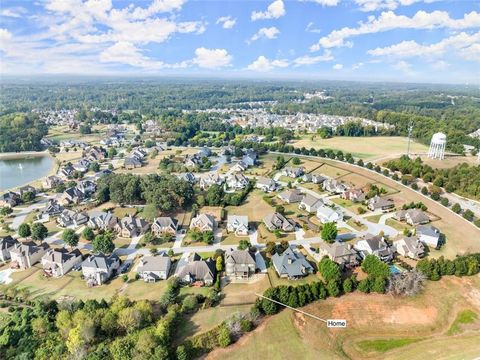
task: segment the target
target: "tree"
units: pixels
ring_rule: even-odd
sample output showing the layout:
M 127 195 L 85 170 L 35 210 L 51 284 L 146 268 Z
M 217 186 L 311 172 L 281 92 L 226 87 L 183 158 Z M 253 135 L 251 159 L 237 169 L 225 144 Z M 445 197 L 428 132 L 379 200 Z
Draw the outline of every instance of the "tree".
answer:
M 231 340 L 232 341 L 229 329 L 225 326 L 221 326 L 218 332 L 218 344 L 222 347 L 226 347 L 231 344 Z
M 93 229 L 89 227 L 85 227 L 85 228 L 82 233 L 82 235 L 86 240 L 91 241 L 95 238 L 95 235 Z
M 469 221 L 473 221 L 474 217 L 474 213 L 469 209 L 465 210 L 465 211 L 462 216 L 467 220 Z
M 322 239 L 329 243 L 333 243 L 335 240 L 337 236 L 338 232 L 336 224 L 333 222 L 329 222 L 324 224 L 322 229 L 321 231 L 321 235 Z
M 67 245 L 71 247 L 73 247 L 77 246 L 79 241 L 79 237 L 78 234 L 76 234 L 74 230 L 70 229 L 65 229 L 62 235 L 62 239 L 65 243 Z
M 176 356 L 177 360 L 190 360 L 191 357 L 190 356 L 188 349 L 185 345 L 181 345 L 177 347 L 176 352 Z
M 34 200 L 35 198 L 35 194 L 33 192 L 29 191 L 25 192 L 21 195 L 22 202 L 27 203 L 28 203 Z
M 457 203 L 455 203 L 454 205 L 453 203 L 451 210 L 456 213 L 457 213 L 457 214 L 461 212 L 462 210 L 461 206 Z
M 343 282 L 343 290 L 345 293 L 349 293 L 353 291 L 354 289 L 353 285 L 354 286 L 353 282 L 351 278 L 346 278 Z
M 31 236 L 34 241 L 43 241 L 48 235 L 48 230 L 43 223 L 34 223 L 31 227 Z
M 249 248 L 250 248 L 251 245 L 249 241 L 245 239 L 242 239 L 239 241 L 238 250 L 245 250 Z
M 115 246 L 113 242 L 114 236 L 111 232 L 105 232 L 105 233 L 97 235 L 94 239 L 92 244 L 93 246 L 93 250 L 94 252 L 98 252 L 106 254 L 110 254 L 114 250 Z
M 30 236 L 31 234 L 31 230 L 30 225 L 26 223 L 22 223 L 19 227 L 18 232 L 19 236 L 23 238 L 26 238 Z
M 89 167 L 89 170 L 93 172 L 98 172 L 100 170 L 100 166 L 98 162 L 92 162 Z
M 292 160 L 292 164 L 296 165 L 300 165 L 301 162 L 299 158 L 297 157 L 293 157 Z
M 216 264 L 216 268 L 217 272 L 221 272 L 223 269 L 223 259 L 220 255 L 218 258 L 217 256 Z

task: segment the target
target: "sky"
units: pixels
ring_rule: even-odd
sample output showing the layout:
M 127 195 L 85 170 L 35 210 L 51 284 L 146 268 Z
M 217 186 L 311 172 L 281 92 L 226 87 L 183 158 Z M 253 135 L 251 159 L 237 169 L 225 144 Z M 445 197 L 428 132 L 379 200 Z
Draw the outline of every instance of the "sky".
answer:
M 25 75 L 64 74 L 68 75 L 205 76 L 259 78 L 323 79 L 480 84 L 480 1 L 472 0 L 451 1 L 443 0 L 274 0 L 270 1 L 158 0 L 125 1 L 121 0 L 0 0 L 0 75 Z

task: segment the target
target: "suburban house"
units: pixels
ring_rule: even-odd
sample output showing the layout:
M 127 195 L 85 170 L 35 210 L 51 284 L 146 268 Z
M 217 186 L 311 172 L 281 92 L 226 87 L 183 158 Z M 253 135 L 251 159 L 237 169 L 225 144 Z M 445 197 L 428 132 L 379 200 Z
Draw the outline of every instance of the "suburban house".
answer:
M 316 214 L 320 221 L 324 224 L 330 222 L 337 222 L 342 220 L 343 219 L 343 215 L 338 211 L 328 206 L 324 205 L 322 205 L 317 209 L 317 213 Z
M 231 233 L 235 233 L 236 236 L 247 236 L 249 228 L 248 223 L 248 216 L 230 215 L 228 215 L 227 224 L 227 232 Z
M 43 243 L 38 245 L 33 242 L 27 242 L 25 243 L 16 243 L 10 250 L 11 268 L 24 270 L 29 268 L 40 261 L 43 256 L 49 248 L 48 243 Z
M 168 217 L 157 217 L 159 218 L 155 218 L 153 223 L 151 227 L 151 231 L 157 236 L 161 236 L 165 234 L 167 234 L 176 235 L 176 234 L 178 227 L 178 220 L 174 218 Z
M 363 190 L 361 189 L 351 189 L 341 193 L 341 198 L 347 200 L 349 200 L 355 203 L 362 202 L 365 200 L 365 194 Z
M 328 192 L 334 194 L 341 194 L 347 191 L 350 188 L 345 184 L 340 182 L 340 181 L 333 179 L 328 179 L 324 181 L 323 182 L 323 189 Z
M 248 167 L 254 166 L 256 163 L 257 159 L 257 155 L 254 151 L 250 150 L 247 150 L 246 154 L 242 157 L 242 162 Z
M 256 188 L 260 189 L 264 192 L 268 193 L 276 190 L 278 185 L 277 184 L 273 179 L 264 177 L 258 177 L 256 180 Z
M 84 156 L 88 159 L 92 161 L 98 161 L 103 160 L 105 159 L 107 154 L 105 150 L 102 148 L 98 148 L 100 147 L 93 146 L 86 151 Z
M 327 177 L 319 174 L 312 174 L 311 181 L 312 183 L 317 184 L 323 184 L 324 181 L 328 179 Z
M 3 262 L 10 260 L 10 251 L 17 243 L 18 245 L 18 241 L 10 236 L 0 237 L 0 261 Z
M 388 212 L 393 210 L 395 206 L 394 201 L 391 199 L 384 198 L 377 195 L 367 201 L 367 208 L 372 211 L 379 210 L 383 212 Z
M 276 271 L 280 277 L 287 277 L 290 279 L 297 279 L 308 275 L 313 272 L 313 268 L 303 255 L 299 252 L 295 252 L 292 247 L 289 246 L 280 256 L 277 252 L 272 257 L 272 262 Z
M 207 231 L 214 231 L 217 225 L 215 218 L 211 215 L 207 214 L 199 214 L 191 220 L 190 227 L 190 229 L 194 229 L 198 230 L 202 232 Z
M 293 221 L 286 218 L 281 214 L 276 212 L 266 215 L 263 220 L 263 221 L 268 230 L 272 231 L 279 230 L 287 232 L 290 232 L 295 231 L 295 227 L 296 225 Z
M 54 188 L 58 185 L 62 184 L 64 181 L 60 178 L 54 175 L 50 176 L 48 176 L 43 183 L 43 187 L 46 189 L 50 189 Z
M 18 189 L 17 193 L 21 196 L 26 193 L 30 192 L 34 194 L 34 195 L 37 194 L 37 189 L 35 189 L 35 187 L 28 185 L 24 186 L 23 186 Z
M 401 210 L 396 212 L 394 218 L 399 221 L 404 221 L 408 223 L 410 225 L 414 226 L 426 224 L 430 222 L 430 218 L 429 217 L 425 212 L 420 209 L 409 209 L 407 210 Z
M 103 169 L 95 173 L 94 178 L 96 180 L 102 179 L 101 178 L 106 176 L 112 174 L 112 170 L 108 169 Z
M 133 169 L 142 167 L 143 164 L 142 161 L 137 158 L 132 156 L 133 157 L 129 157 L 125 158 L 124 163 L 124 168 L 129 169 Z
M 200 158 L 195 155 L 186 155 L 184 159 L 184 165 L 189 168 L 195 167 L 201 165 L 202 162 Z
M 302 167 L 285 167 L 282 171 L 282 173 L 283 175 L 288 177 L 295 178 L 301 177 L 304 173 L 304 168 Z
M 319 246 L 319 253 L 320 257 L 327 256 L 333 261 L 339 265 L 343 268 L 351 268 L 357 266 L 359 263 L 358 254 L 353 247 L 349 244 L 341 242 L 335 242 L 332 244 L 328 244 L 322 241 Z
M 193 173 L 189 172 L 187 172 L 180 175 L 179 174 L 179 179 L 181 179 L 188 182 L 189 183 L 194 184 L 196 181 L 196 179 Z
M 421 225 L 423 226 L 418 226 L 415 230 L 415 234 L 416 234 L 421 242 L 425 244 L 434 248 L 437 248 L 441 245 L 442 235 L 439 229 L 433 226 L 429 225 Z
M 314 196 L 310 194 L 306 194 L 302 199 L 299 205 L 299 210 L 304 210 L 310 213 L 315 213 L 323 204 L 323 200 Z
M 59 216 L 64 210 L 64 207 L 57 202 L 56 200 L 52 199 L 48 201 L 48 202 L 45 206 L 39 213 L 37 217 L 40 220 L 44 221 L 48 221 L 53 217 Z
M 171 258 L 165 253 L 154 256 L 145 256 L 141 258 L 139 265 L 137 268 L 137 272 L 140 276 L 145 282 L 155 282 L 158 280 L 166 280 L 169 274 L 171 266 Z
M 201 189 L 206 189 L 213 185 L 222 185 L 224 181 L 224 179 L 217 173 L 209 173 L 208 175 L 201 178 L 200 179 L 200 184 L 199 184 Z
M 87 283 L 89 287 L 97 285 L 101 285 L 109 279 L 116 274 L 120 266 L 121 261 L 117 255 L 113 254 L 106 256 L 102 254 L 97 254 L 95 255 L 90 255 L 82 264 L 82 272 L 83 276 Z
M 79 161 L 73 164 L 73 168 L 77 171 L 84 173 L 85 173 L 88 171 L 91 164 L 91 161 L 90 161 L 86 159 L 80 159 Z
M 203 260 L 198 254 L 194 253 L 189 256 L 185 265 L 179 267 L 177 272 L 175 274 L 182 282 L 195 285 L 200 286 L 204 285 L 209 286 L 213 284 L 215 277 L 215 262 L 210 258 Z
M 76 228 L 82 225 L 87 223 L 89 218 L 86 214 L 82 213 L 75 212 L 71 210 L 67 209 L 64 209 L 57 219 L 57 224 L 58 222 L 59 226 L 67 228 L 67 227 L 71 227 Z
M 200 159 L 202 158 L 211 156 L 212 154 L 211 150 L 207 147 L 202 147 L 195 155 L 199 157 Z
M 7 207 L 12 208 L 16 206 L 20 203 L 21 200 L 19 195 L 13 192 L 9 191 L 0 196 L 0 207 Z
M 58 177 L 59 176 L 66 179 L 66 178 L 70 178 L 75 170 L 71 164 L 67 164 L 59 169 L 58 173 Z
M 363 239 L 357 242 L 354 246 L 355 249 L 360 252 L 362 258 L 368 255 L 373 255 L 377 256 L 381 260 L 386 262 L 390 262 L 393 258 L 393 252 L 391 248 L 387 244 L 382 236 L 378 235 L 366 234 Z
M 404 237 L 400 239 L 393 242 L 393 246 L 400 255 L 414 259 L 422 258 L 425 254 L 425 249 L 423 244 L 416 235 L 411 237 Z
M 230 249 L 225 252 L 225 271 L 226 275 L 232 278 L 239 279 L 248 279 L 251 275 L 255 274 L 256 266 L 256 261 L 255 257 L 252 253 L 247 250 L 238 250 Z
M 89 196 L 93 194 L 96 190 L 96 183 L 90 180 L 81 180 L 77 185 L 77 189 L 79 190 L 88 197 Z
M 240 190 L 245 188 L 249 183 L 249 179 L 245 177 L 242 173 L 237 172 L 227 176 L 226 183 L 227 187 L 231 189 Z
M 92 229 L 107 230 L 113 230 L 115 226 L 118 222 L 118 218 L 110 212 L 94 212 L 96 213 L 90 214 L 90 217 L 88 221 L 88 226 L 92 228 Z
M 293 203 L 297 203 L 301 201 L 303 199 L 304 195 L 300 190 L 296 189 L 289 189 L 278 194 L 278 198 L 279 198 L 284 202 L 288 203 L 289 204 Z
M 42 265 L 44 270 L 44 274 L 48 277 L 61 277 L 67 273 L 75 266 L 82 262 L 82 256 L 81 252 L 77 249 L 69 252 L 67 249 L 63 248 L 61 249 L 49 249 L 43 256 L 41 260 Z
M 62 205 L 78 204 L 83 201 L 86 197 L 86 196 L 81 190 L 76 187 L 70 187 L 64 191 L 61 197 L 60 201 Z
M 138 236 L 142 235 L 147 232 L 150 226 L 148 222 L 142 218 L 136 217 L 130 215 L 123 218 L 114 226 L 114 230 L 118 233 L 120 237 L 129 238 Z

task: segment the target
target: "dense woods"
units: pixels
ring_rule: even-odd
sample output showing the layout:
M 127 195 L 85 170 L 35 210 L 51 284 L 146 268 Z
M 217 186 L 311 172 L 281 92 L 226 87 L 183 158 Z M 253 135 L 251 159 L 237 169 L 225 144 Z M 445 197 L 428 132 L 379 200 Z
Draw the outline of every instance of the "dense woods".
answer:
M 14 113 L 6 115 L 0 116 L 0 152 L 34 151 L 42 150 L 42 146 L 40 140 L 48 133 L 48 127 L 44 123 L 40 121 L 36 115 L 32 114 L 27 114 Z

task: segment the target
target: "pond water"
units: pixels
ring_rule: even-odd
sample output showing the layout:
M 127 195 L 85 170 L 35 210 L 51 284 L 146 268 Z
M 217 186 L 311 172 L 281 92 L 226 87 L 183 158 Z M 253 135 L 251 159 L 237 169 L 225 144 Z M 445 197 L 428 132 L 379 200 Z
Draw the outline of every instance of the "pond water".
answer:
M 41 157 L 36 157 L 0 160 L 0 191 L 24 185 L 48 175 L 53 165 L 53 159 L 48 156 L 43 156 Z

